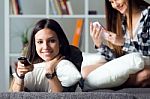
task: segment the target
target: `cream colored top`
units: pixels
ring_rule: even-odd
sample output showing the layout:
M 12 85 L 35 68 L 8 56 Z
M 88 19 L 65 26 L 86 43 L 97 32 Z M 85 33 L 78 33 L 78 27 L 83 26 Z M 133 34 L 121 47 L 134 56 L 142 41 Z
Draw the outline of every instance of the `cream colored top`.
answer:
M 47 78 L 46 79 L 45 74 L 46 72 L 44 68 L 45 64 L 44 62 L 42 63 L 34 64 L 34 68 L 32 72 L 28 72 L 25 76 L 24 81 L 24 86 L 31 91 L 38 92 L 48 92 L 49 88 L 52 88 L 49 85 Z M 80 73 L 77 69 L 73 63 L 67 60 L 61 60 L 58 64 L 56 68 L 56 72 L 57 76 L 60 81 L 62 85 L 63 86 L 67 87 L 71 86 L 75 84 L 81 79 L 81 75 Z M 13 76 L 16 77 L 16 73 L 13 73 Z

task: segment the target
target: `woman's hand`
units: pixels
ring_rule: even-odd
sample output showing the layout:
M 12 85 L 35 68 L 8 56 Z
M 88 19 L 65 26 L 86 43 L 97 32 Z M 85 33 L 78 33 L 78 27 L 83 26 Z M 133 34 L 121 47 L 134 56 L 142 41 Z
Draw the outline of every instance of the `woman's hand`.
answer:
M 34 69 L 33 65 L 30 65 L 26 66 L 19 61 L 18 60 L 17 68 L 17 72 L 18 76 L 25 76 L 25 74 L 31 71 L 33 71 L 33 67 Z
M 57 64 L 65 57 L 60 54 L 58 55 L 53 59 L 49 61 L 46 61 L 46 63 L 45 67 L 46 73 L 48 73 L 53 74 L 55 71 Z M 56 77 L 55 75 L 53 79 L 48 79 L 49 85 L 52 87 L 49 89 L 52 89 L 48 91 L 52 92 L 62 92 L 63 91 L 63 87 L 62 87 L 61 83 L 57 77 L 57 75 Z
M 90 34 L 94 43 L 96 46 L 96 47 L 100 47 L 103 39 L 104 39 L 110 42 L 115 45 L 122 46 L 124 43 L 124 38 L 120 36 L 118 36 L 114 33 L 106 30 L 101 24 L 98 23 L 100 22 L 93 22 L 95 23 L 90 22 Z
M 102 26 L 97 24 L 92 24 L 94 23 L 90 22 L 90 34 L 94 43 L 96 47 L 100 47 L 102 42 L 102 36 L 101 38 L 102 35 L 101 34 L 105 31 L 103 27 Z
M 122 46 L 123 46 L 124 42 L 124 38 L 115 34 L 115 33 L 109 31 L 105 32 L 108 34 L 105 36 L 105 39 L 115 45 Z
M 45 68 L 46 72 L 53 73 L 54 73 L 56 67 L 59 62 L 63 59 L 64 59 L 64 56 L 63 56 L 59 54 L 60 55 L 58 55 L 53 59 L 49 61 L 46 62 L 46 64 Z

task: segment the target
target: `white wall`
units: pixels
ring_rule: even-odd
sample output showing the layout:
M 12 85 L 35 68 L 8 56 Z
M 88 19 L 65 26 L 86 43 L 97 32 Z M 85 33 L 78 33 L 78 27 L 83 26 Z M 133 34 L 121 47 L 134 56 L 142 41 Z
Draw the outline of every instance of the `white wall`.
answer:
M 5 72 L 4 74 L 5 69 L 4 71 L 5 67 L 4 66 L 4 0 L 0 0 L 0 13 L 1 11 L 0 16 L 0 92 L 5 91 L 6 91 L 5 84 L 5 74 L 4 76 Z

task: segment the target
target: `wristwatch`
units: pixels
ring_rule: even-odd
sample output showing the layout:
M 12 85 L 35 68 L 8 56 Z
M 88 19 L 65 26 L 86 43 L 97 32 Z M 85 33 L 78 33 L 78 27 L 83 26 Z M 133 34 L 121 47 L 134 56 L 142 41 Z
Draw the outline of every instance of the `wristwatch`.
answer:
M 46 73 L 45 75 L 47 79 L 53 79 L 54 77 L 55 75 L 56 77 L 56 72 L 52 73 L 53 74 L 49 73 Z
M 18 71 L 16 69 L 15 71 L 17 78 L 22 79 L 26 78 L 25 77 L 24 75 L 20 75 L 16 72 Z

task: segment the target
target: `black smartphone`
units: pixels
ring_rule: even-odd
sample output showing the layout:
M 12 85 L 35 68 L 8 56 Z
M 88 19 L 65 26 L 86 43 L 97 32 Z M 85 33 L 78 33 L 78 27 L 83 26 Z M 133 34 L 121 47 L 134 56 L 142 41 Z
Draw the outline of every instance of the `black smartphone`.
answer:
M 28 58 L 22 56 L 18 58 L 19 61 L 26 66 L 31 65 L 30 60 L 29 62 Z

